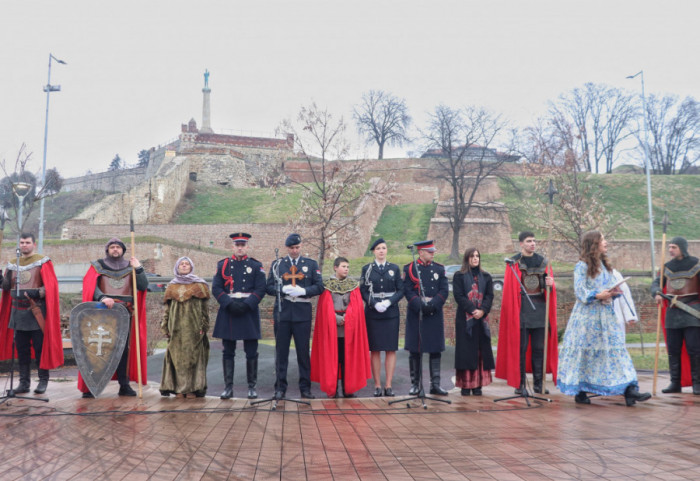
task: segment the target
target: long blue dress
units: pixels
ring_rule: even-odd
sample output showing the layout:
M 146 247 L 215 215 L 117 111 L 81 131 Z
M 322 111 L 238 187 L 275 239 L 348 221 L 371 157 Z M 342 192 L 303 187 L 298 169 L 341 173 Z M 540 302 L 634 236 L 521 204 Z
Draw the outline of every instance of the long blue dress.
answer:
M 567 325 L 562 348 L 559 356 L 558 387 L 563 394 L 574 395 L 581 391 L 607 396 L 624 394 L 627 387 L 631 385 L 637 386 L 637 374 L 625 345 L 624 331 L 619 330 L 612 303 L 607 304 L 595 299 L 596 294 L 616 284 L 613 275 L 601 265 L 601 272 L 593 279 L 587 277 L 587 264 L 579 260 L 574 269 L 574 287 L 576 302 Z

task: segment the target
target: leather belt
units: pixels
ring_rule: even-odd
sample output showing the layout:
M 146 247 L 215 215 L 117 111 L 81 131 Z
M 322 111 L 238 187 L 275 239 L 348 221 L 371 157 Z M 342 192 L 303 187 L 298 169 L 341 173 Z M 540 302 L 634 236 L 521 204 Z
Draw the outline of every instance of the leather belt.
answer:
M 229 293 L 228 295 L 230 298 L 239 299 L 250 297 L 251 293 L 237 292 L 234 293 Z
M 373 293 L 372 296 L 374 298 L 382 299 L 389 298 L 396 294 L 396 292 L 382 292 L 378 293 Z
M 312 301 L 311 300 L 306 298 L 289 296 L 287 295 L 288 296 L 284 296 L 284 299 L 291 302 L 305 302 L 309 303 Z

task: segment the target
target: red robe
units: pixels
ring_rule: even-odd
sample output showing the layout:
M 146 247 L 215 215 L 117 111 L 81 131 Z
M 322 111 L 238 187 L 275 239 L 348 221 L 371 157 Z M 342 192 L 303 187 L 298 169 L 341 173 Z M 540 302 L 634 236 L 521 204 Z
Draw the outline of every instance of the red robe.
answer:
M 692 377 L 690 365 L 690 359 L 687 350 L 685 339 L 683 341 L 681 352 L 681 386 L 684 387 L 692 386 Z M 665 318 L 669 302 L 664 299 L 662 304 L 661 315 L 661 326 L 665 342 L 666 340 L 666 335 Z M 663 292 L 666 293 L 666 288 L 664 285 Z
M 142 385 L 146 383 L 147 377 L 147 331 L 146 308 L 146 291 L 138 291 L 137 295 L 141 367 L 141 375 Z M 91 265 L 83 279 L 82 302 L 90 302 L 94 301 L 94 293 L 99 275 L 92 265 Z M 132 325 L 129 341 L 129 356 L 127 370 L 131 381 L 138 382 L 138 370 L 137 357 L 132 355 L 136 351 L 136 339 L 134 335 L 134 322 Z M 82 393 L 90 392 L 79 372 L 78 379 L 78 388 Z M 116 379 L 116 372 L 115 374 L 112 379 Z
M 40 368 L 49 370 L 54 369 L 64 364 L 63 347 L 60 325 L 60 310 L 57 278 L 51 261 L 43 263 L 40 270 L 45 290 L 45 299 L 46 311 L 44 333 L 44 337 L 40 362 Z M 13 330 L 8 328 L 11 311 L 11 296 L 10 292 L 3 291 L 0 303 L 0 361 L 12 358 Z M 35 358 L 33 347 L 30 355 Z M 11 273 L 7 270 L 6 275 Z
M 316 317 L 311 354 L 311 381 L 319 382 L 321 390 L 330 397 L 335 396 L 337 389 L 337 382 L 341 375 L 338 368 L 337 323 L 331 291 L 325 290 L 319 298 L 317 306 Z M 351 291 L 349 304 L 345 316 L 345 370 L 344 389 L 347 394 L 353 393 L 366 386 L 368 380 L 371 376 L 370 358 L 363 303 L 359 288 L 355 288 Z
M 512 270 L 508 267 L 505 272 L 501 310 L 495 376 L 501 379 L 505 379 L 510 386 L 516 388 L 520 387 L 521 378 L 520 367 L 520 312 L 522 299 L 520 286 Z M 553 284 L 551 294 L 549 314 L 549 327 L 547 343 L 547 365 L 546 372 L 552 373 L 553 382 L 556 386 L 556 379 L 558 363 L 558 345 L 556 303 L 556 288 Z M 531 342 L 528 347 L 525 365 L 527 372 L 531 372 Z M 513 264 L 518 276 L 520 277 L 519 265 Z M 550 265 L 548 274 L 553 277 L 553 272 Z

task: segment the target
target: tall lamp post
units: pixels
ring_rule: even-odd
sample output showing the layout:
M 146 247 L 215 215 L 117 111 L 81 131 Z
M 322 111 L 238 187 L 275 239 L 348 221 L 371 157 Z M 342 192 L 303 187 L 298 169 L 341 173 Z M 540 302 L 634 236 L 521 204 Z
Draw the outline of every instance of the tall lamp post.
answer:
M 50 94 L 52 92 L 57 92 L 61 90 L 60 85 L 51 85 L 51 67 L 52 59 L 65 66 L 66 62 L 57 58 L 50 53 L 48 67 L 48 79 L 47 84 L 43 89 L 46 94 L 46 107 L 45 128 L 43 157 L 41 183 L 41 189 L 45 187 L 46 167 L 47 143 L 48 131 L 49 110 Z M 37 249 L 39 253 L 43 252 L 44 211 L 44 197 L 43 194 L 40 203 L 39 223 L 38 244 Z
M 643 110 L 644 130 L 644 146 L 643 144 L 645 166 L 647 187 L 648 209 L 649 224 L 651 251 L 651 277 L 654 278 L 654 270 L 656 265 L 655 260 L 655 247 L 654 236 L 653 215 L 652 204 L 651 181 L 651 165 L 648 153 L 648 139 L 647 135 L 648 131 L 647 124 L 644 82 L 644 73 L 642 69 L 638 73 L 625 77 L 628 79 L 633 79 L 640 75 L 641 83 L 641 90 Z

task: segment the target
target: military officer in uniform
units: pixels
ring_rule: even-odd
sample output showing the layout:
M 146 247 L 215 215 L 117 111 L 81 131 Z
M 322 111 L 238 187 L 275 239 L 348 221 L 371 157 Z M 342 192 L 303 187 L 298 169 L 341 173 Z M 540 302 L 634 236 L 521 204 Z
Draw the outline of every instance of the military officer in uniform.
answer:
M 277 377 L 275 388 L 275 398 L 282 399 L 286 396 L 289 349 L 292 336 L 295 343 L 299 373 L 299 387 L 302 398 L 311 399 L 316 398 L 311 394 L 310 369 L 310 355 L 309 351 L 311 331 L 312 311 L 311 298 L 320 295 L 324 290 L 322 277 L 318 264 L 315 260 L 301 256 L 302 239 L 299 234 L 293 233 L 288 236 L 285 242 L 288 255 L 273 262 L 267 280 L 267 294 L 275 296 L 274 319 L 276 346 Z
M 373 262 L 364 266 L 361 272 L 360 290 L 365 306 L 365 313 L 372 371 L 375 387 L 374 396 L 394 396 L 392 385 L 392 381 L 396 363 L 396 351 L 398 347 L 400 316 L 398 304 L 403 296 L 403 281 L 400 274 L 399 266 L 387 261 L 387 245 L 383 238 L 377 238 L 370 248 L 376 258 Z M 381 383 L 381 351 L 385 351 L 385 362 L 386 386 L 382 392 Z
M 246 358 L 246 371 L 248 388 L 247 399 L 257 399 L 256 389 L 258 365 L 258 341 L 261 337 L 260 315 L 258 306 L 265 294 L 266 288 L 265 274 L 262 263 L 247 255 L 249 247 L 250 234 L 242 232 L 231 234 L 233 255 L 219 261 L 212 283 L 212 293 L 219 304 L 219 308 L 213 333 L 213 337 L 221 339 L 223 346 L 223 367 L 225 390 L 220 396 L 221 400 L 233 398 L 233 387 L 235 352 L 237 340 L 242 340 Z
M 667 296 L 676 296 L 676 302 L 682 303 L 696 312 L 696 315 L 675 306 L 668 305 L 665 314 L 666 344 L 668 353 L 671 384 L 661 391 L 665 393 L 681 393 L 681 368 L 682 348 L 684 341 L 688 355 L 691 371 L 693 394 L 700 395 L 700 319 L 697 317 L 700 313 L 700 262 L 697 257 L 690 256 L 688 252 L 688 241 L 684 238 L 679 236 L 672 238 L 667 249 L 672 259 L 664 265 L 664 284 Z M 663 302 L 660 278 L 656 277 L 650 289 L 658 304 Z
M 430 394 L 439 395 L 449 394 L 440 387 L 440 372 L 441 354 L 445 349 L 443 306 L 449 294 L 449 286 L 444 266 L 432 261 L 436 250 L 433 239 L 414 243 L 418 251 L 418 260 L 404 266 L 404 294 L 408 302 L 405 336 L 405 349 L 409 351 L 409 364 L 411 383 L 409 394 L 414 395 L 419 394 L 423 388 L 421 383 L 422 363 L 422 355 L 425 351 L 430 354 L 429 364 L 430 372 Z

